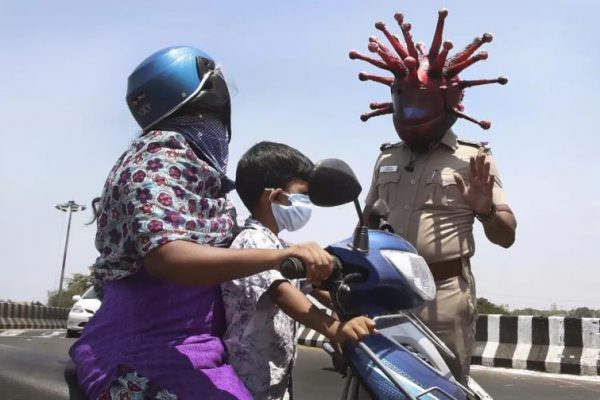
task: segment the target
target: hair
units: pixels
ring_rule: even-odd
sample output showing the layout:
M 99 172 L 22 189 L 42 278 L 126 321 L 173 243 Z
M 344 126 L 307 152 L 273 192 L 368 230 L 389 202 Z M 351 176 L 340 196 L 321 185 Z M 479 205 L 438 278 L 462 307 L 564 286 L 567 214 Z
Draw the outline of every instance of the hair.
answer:
M 286 188 L 292 180 L 308 180 L 314 166 L 311 160 L 299 151 L 285 144 L 263 141 L 252 146 L 241 158 L 237 166 L 236 175 L 236 189 L 243 203 L 251 213 L 256 206 L 265 188 Z

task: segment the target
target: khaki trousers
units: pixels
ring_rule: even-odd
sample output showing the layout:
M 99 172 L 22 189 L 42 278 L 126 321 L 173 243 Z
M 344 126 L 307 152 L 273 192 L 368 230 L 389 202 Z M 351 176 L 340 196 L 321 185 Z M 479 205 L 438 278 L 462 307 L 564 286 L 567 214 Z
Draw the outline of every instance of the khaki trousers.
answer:
M 449 348 L 455 355 L 456 359 L 444 358 L 454 376 L 460 382 L 466 385 L 466 378 L 469 374 L 470 368 L 470 363 L 475 336 L 475 327 L 477 318 L 476 295 L 475 283 L 471 271 L 469 260 L 463 259 L 463 276 L 454 277 L 436 282 L 437 293 L 435 299 L 420 307 L 416 312 L 423 321 Z

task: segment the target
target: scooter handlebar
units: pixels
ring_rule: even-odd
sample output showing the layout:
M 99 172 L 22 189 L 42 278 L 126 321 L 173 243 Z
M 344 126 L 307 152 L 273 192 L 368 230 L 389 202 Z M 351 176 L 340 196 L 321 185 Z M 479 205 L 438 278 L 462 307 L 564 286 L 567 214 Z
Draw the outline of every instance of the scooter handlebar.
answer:
M 289 257 L 282 262 L 280 266 L 280 271 L 285 278 L 290 279 L 298 279 L 306 277 L 306 269 L 303 263 L 299 258 L 293 257 Z
M 288 257 L 281 263 L 280 267 L 280 271 L 285 278 L 290 279 L 300 279 L 306 277 L 306 268 L 301 259 L 294 257 Z M 340 261 L 338 257 L 333 256 L 334 265 L 334 269 L 329 279 L 340 274 L 342 270 L 342 266 Z

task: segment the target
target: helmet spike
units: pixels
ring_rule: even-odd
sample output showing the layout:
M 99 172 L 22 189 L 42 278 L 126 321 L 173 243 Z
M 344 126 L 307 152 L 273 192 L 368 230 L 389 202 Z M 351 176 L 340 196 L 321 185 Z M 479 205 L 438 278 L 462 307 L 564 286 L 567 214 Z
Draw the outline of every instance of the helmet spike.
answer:
M 482 129 L 487 130 L 491 127 L 491 122 L 484 120 L 479 121 L 471 117 L 460 111 L 456 108 L 451 108 L 447 111 L 452 115 L 453 115 L 459 118 L 465 119 L 478 125 L 482 128 Z
M 400 13 L 395 13 L 394 17 L 401 29 L 406 43 L 406 47 L 409 55 L 418 60 L 418 54 L 415 47 L 412 36 L 410 33 L 411 27 L 411 23 L 404 23 L 404 16 Z
M 442 39 L 444 26 L 444 21 L 448 14 L 448 9 L 443 8 L 438 11 L 438 19 L 436 28 L 430 49 L 428 56 L 430 64 L 432 64 L 437 60 L 440 49 L 442 43 Z
M 386 27 L 384 22 L 379 21 L 375 23 L 375 28 L 383 32 L 386 37 L 401 59 L 405 59 L 409 55 L 407 50 L 397 37 L 390 32 Z
M 352 50 L 349 54 L 349 58 L 355 60 L 353 59 L 357 59 L 365 61 L 379 68 L 390 71 L 391 73 L 391 68 L 385 63 L 384 62 L 364 55 L 358 52 L 359 51 Z
M 388 86 L 392 86 L 394 81 L 394 78 L 390 77 L 385 77 L 373 75 L 364 72 L 360 72 L 358 76 L 360 81 L 368 81 L 368 80 L 376 82 L 381 83 Z
M 410 23 L 404 23 L 401 25 L 401 29 L 405 38 L 407 44 L 407 48 L 410 56 L 415 57 L 413 58 L 418 59 L 418 53 L 417 51 L 411 34 L 410 31 L 412 27 Z
M 384 108 L 379 108 L 373 111 L 366 113 L 362 114 L 360 117 L 361 121 L 365 122 L 371 118 L 374 117 L 393 113 L 393 106 L 389 102 L 390 105 Z
M 502 76 L 495 79 L 490 79 L 470 80 L 460 81 L 458 84 L 460 88 L 461 89 L 468 88 L 481 85 L 499 83 L 497 84 L 505 85 L 508 81 L 507 77 Z
M 417 60 L 412 57 L 407 57 L 404 61 L 406 66 L 408 70 L 408 74 L 409 82 L 415 85 L 415 86 L 419 85 L 420 81 L 418 75 L 417 68 L 418 70 L 417 61 Z
M 462 62 L 466 60 L 480 47 L 485 43 L 490 43 L 493 39 L 492 35 L 488 33 L 484 33 L 482 37 L 477 37 L 468 45 L 460 52 L 452 57 L 449 61 L 449 65 L 450 67 L 458 63 Z
M 369 106 L 371 110 L 375 110 L 385 108 L 393 107 L 393 103 L 391 102 L 371 102 Z
M 369 39 L 370 42 L 368 46 L 369 51 L 379 54 L 383 61 L 391 68 L 392 72 L 399 74 L 400 76 L 404 76 L 407 72 L 404 64 L 400 58 L 392 53 L 385 45 L 381 44 L 377 38 L 372 36 Z
M 461 72 L 476 62 L 481 60 L 485 60 L 488 58 L 488 54 L 486 51 L 482 51 L 474 56 L 464 61 L 455 64 L 451 64 L 444 72 L 444 77 L 449 78 L 453 78 Z
M 443 45 L 443 49 L 441 53 L 440 53 L 432 64 L 428 71 L 428 75 L 431 76 L 436 77 L 441 75 L 446 61 L 449 50 L 453 49 L 453 44 L 449 41 L 445 41 Z

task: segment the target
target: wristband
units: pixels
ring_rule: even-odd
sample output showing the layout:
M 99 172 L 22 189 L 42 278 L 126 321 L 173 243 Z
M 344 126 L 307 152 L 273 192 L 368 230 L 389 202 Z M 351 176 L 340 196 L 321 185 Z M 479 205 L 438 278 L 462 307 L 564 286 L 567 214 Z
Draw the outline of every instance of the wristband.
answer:
M 481 222 L 484 223 L 490 221 L 496 214 L 497 210 L 496 206 L 493 202 L 487 214 L 481 214 L 475 213 L 475 217 Z

